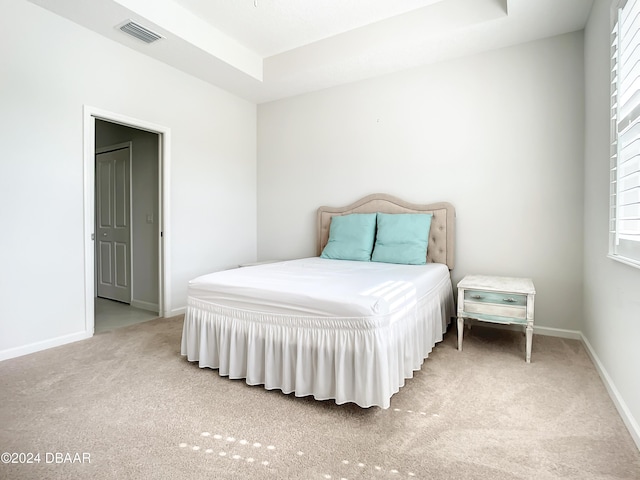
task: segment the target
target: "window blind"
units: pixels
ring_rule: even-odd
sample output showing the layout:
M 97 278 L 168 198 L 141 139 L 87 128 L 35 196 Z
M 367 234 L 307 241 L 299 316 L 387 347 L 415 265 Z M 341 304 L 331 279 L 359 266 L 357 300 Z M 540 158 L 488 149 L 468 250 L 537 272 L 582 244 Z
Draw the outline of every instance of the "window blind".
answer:
M 611 37 L 611 157 L 610 161 L 611 169 L 610 181 L 611 185 L 610 206 L 610 255 L 640 266 L 640 0 L 629 0 L 619 3 L 614 13 L 614 21 Z

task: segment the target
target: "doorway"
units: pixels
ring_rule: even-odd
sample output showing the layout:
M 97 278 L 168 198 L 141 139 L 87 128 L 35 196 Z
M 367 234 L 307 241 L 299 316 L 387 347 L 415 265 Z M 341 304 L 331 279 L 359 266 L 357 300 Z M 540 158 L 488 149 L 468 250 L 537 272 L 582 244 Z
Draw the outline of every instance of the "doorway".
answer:
M 169 129 L 146 122 L 85 106 L 84 125 L 85 143 L 85 273 L 86 330 L 91 334 L 167 315 L 170 311 L 167 292 L 167 242 L 168 166 Z
M 96 275 L 95 332 L 97 333 L 159 317 L 159 269 L 158 240 L 160 232 L 157 226 L 160 206 L 159 187 L 159 134 L 103 120 L 95 119 L 95 250 Z

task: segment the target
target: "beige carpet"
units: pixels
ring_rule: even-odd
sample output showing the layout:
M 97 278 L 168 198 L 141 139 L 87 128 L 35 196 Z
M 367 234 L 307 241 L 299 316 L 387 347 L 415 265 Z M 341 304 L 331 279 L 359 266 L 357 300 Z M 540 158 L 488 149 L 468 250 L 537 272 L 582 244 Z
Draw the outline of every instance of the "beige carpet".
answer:
M 580 342 L 541 336 L 534 337 L 532 364 L 525 364 L 523 334 L 475 326 L 466 336 L 464 352 L 456 351 L 454 327 L 419 370 L 393 398 L 391 409 L 363 409 L 295 397 L 219 377 L 216 371 L 200 369 L 179 356 L 182 317 L 156 320 L 102 334 L 88 340 L 0 363 L 0 452 L 40 453 L 40 464 L 0 464 L 0 479 L 350 479 L 640 479 L 640 454 L 624 426 Z

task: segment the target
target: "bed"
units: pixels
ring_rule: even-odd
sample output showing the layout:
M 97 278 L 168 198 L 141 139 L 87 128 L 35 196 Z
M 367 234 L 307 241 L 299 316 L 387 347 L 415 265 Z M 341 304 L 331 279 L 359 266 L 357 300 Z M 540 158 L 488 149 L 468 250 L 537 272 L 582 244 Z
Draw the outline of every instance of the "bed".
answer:
M 454 265 L 454 208 L 449 202 L 423 205 L 409 203 L 389 195 L 373 194 L 345 207 L 320 207 L 317 211 L 317 257 L 259 264 L 203 275 L 189 282 L 187 307 L 182 334 L 181 353 L 189 361 L 218 371 L 219 375 L 302 397 L 311 395 L 318 400 L 333 400 L 338 404 L 352 402 L 364 408 L 375 406 L 388 409 L 392 397 L 421 366 L 436 344 L 441 340 L 455 312 L 450 271 Z M 404 259 L 391 264 L 382 257 L 382 240 L 388 232 L 396 236 L 403 229 L 385 227 L 384 221 L 417 219 L 421 222 L 429 216 L 430 223 L 425 227 L 428 234 L 424 264 L 406 264 Z M 336 244 L 338 227 L 354 220 L 375 222 L 370 261 L 327 254 Z M 413 251 L 403 246 L 400 255 Z

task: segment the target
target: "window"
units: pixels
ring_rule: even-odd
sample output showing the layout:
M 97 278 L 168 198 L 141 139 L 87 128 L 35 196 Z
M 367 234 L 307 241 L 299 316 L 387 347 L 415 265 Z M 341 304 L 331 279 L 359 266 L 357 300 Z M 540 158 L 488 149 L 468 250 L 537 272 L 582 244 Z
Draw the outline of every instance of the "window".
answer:
M 610 204 L 610 240 L 609 255 L 613 258 L 640 267 L 640 0 L 621 0 L 614 3 L 611 51 L 611 159 L 610 182 L 611 187 Z

